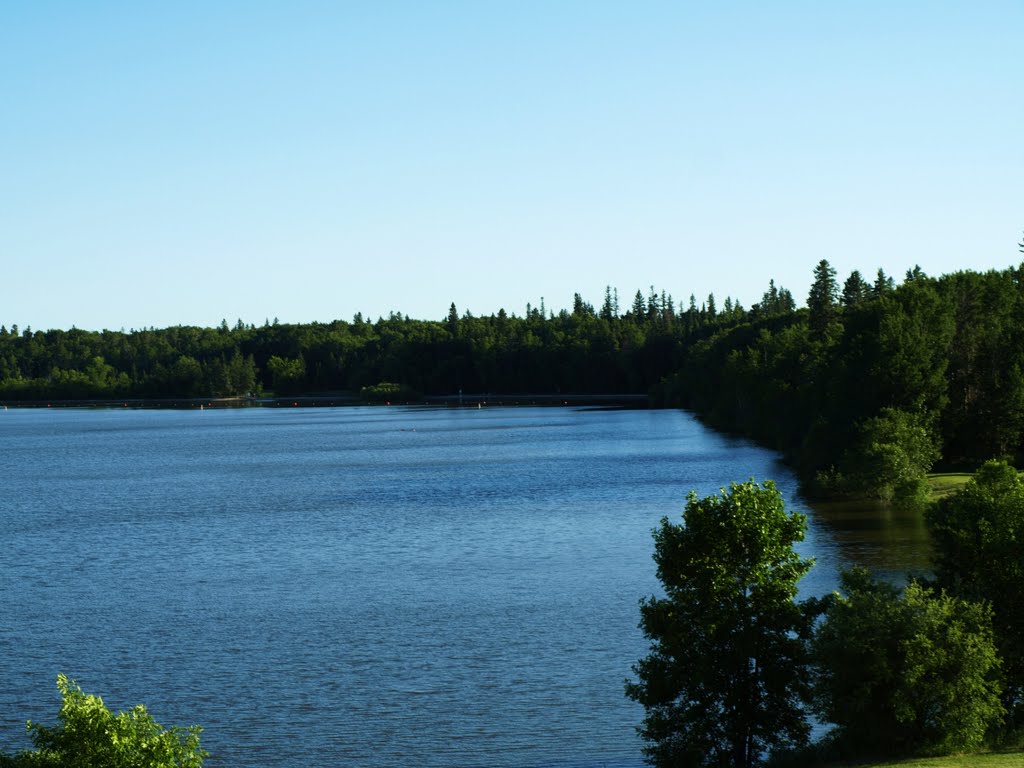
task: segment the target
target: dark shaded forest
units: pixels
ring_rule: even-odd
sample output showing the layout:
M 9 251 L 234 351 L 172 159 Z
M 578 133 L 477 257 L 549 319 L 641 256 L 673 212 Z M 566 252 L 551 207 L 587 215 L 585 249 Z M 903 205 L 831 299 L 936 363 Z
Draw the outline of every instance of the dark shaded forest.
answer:
M 458 392 L 500 394 L 650 394 L 652 405 L 690 408 L 716 428 L 743 434 L 783 452 L 809 484 L 830 493 L 868 493 L 884 498 L 915 492 L 912 481 L 933 467 L 973 467 L 994 456 L 1018 459 L 1024 428 L 1024 272 L 1021 268 L 930 277 L 914 267 L 899 284 L 880 270 L 871 281 L 854 272 L 841 283 L 827 260 L 818 263 L 805 307 L 798 308 L 790 292 L 771 283 L 758 303 L 748 309 L 727 297 L 719 308 L 713 295 L 679 305 L 665 291 L 638 292 L 625 308 L 610 287 L 598 308 L 576 295 L 571 308 L 555 312 L 528 305 L 522 317 L 503 311 L 482 318 L 459 312 L 453 303 L 441 320 L 415 320 L 394 312 L 386 318 L 295 325 L 267 322 L 260 326 L 222 322 L 218 328 L 178 327 L 124 331 L 0 329 L 0 402 L 60 400 L 349 393 L 369 399 L 377 392 L 401 392 L 405 399 Z
M 177 327 L 125 332 L 69 330 L 38 331 L 0 328 L 0 398 L 8 401 L 143 397 L 218 397 L 270 393 L 287 396 L 305 393 L 356 393 L 384 382 L 400 386 L 410 397 L 458 393 L 553 393 L 604 394 L 645 393 L 680 366 L 687 346 L 751 315 L 728 299 L 720 312 L 713 296 L 680 312 L 670 296 L 651 290 L 646 298 L 638 292 L 629 308 L 622 313 L 611 289 L 599 311 L 577 295 L 572 310 L 551 311 L 529 305 L 522 318 L 503 311 L 482 318 L 458 313 L 453 303 L 442 321 L 415 320 L 396 313 L 373 322 L 358 315 L 351 321 L 292 325 L 266 322 L 262 327 L 223 321 L 219 328 Z

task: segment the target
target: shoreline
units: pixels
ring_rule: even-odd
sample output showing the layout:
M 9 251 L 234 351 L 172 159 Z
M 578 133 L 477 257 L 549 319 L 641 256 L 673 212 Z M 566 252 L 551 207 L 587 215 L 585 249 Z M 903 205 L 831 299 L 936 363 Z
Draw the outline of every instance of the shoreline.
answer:
M 23 400 L 0 402 L 2 409 L 92 408 L 113 409 L 117 408 L 178 410 L 215 408 L 288 407 L 405 406 L 476 408 L 486 406 L 529 406 L 627 408 L 646 409 L 651 407 L 648 394 L 498 394 L 488 393 L 429 395 L 414 399 L 397 399 L 393 401 L 373 401 L 345 393 L 323 393 L 290 396 L 195 398 L 171 397 L 104 399 L 40 400 Z

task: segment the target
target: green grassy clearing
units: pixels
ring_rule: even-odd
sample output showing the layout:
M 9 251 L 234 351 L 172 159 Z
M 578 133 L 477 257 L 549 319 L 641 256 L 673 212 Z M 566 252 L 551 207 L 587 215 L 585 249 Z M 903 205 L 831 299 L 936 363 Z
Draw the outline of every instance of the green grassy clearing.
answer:
M 1015 752 L 1011 753 L 991 753 L 972 755 L 935 758 L 920 758 L 903 761 L 889 762 L 863 765 L 859 768 L 1020 768 L 1024 767 L 1024 752 Z
M 938 473 L 927 475 L 927 479 L 933 500 L 947 496 L 952 494 L 959 490 L 974 476 L 973 473 Z

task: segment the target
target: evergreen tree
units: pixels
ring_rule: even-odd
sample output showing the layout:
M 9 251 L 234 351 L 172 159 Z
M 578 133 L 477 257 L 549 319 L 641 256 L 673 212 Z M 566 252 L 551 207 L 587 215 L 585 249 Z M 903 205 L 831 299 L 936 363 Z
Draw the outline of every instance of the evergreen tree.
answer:
M 592 305 L 591 305 L 583 300 L 581 295 L 577 291 L 574 295 L 573 309 L 572 314 L 576 316 L 592 316 L 594 313 Z
M 610 286 L 606 286 L 604 301 L 601 308 L 600 317 L 605 320 L 611 320 L 615 316 L 615 312 L 612 294 Z
M 837 317 L 838 289 L 835 279 L 836 273 L 827 260 L 822 259 L 814 269 L 814 279 L 808 298 L 807 305 L 810 312 L 809 321 L 812 333 L 817 338 L 825 338 Z
M 779 308 L 782 313 L 790 313 L 796 311 L 796 303 L 790 291 L 785 288 L 780 288 L 779 293 Z
M 634 320 L 639 321 L 643 320 L 646 316 L 646 305 L 641 291 L 638 289 L 634 298 L 631 310 Z
M 917 280 L 921 280 L 927 277 L 919 265 L 915 265 L 912 269 L 907 269 L 905 276 L 905 282 L 911 282 Z
M 762 298 L 762 306 L 770 313 L 774 313 L 778 311 L 779 305 L 779 294 L 773 279 L 770 279 L 769 289 L 765 293 Z
M 876 298 L 881 296 L 894 290 L 895 286 L 893 278 L 887 276 L 882 268 L 878 268 L 876 279 L 872 288 L 872 296 Z
M 860 303 L 869 297 L 871 289 L 858 270 L 854 270 L 847 279 L 844 284 L 841 300 L 842 305 L 846 307 L 854 306 Z

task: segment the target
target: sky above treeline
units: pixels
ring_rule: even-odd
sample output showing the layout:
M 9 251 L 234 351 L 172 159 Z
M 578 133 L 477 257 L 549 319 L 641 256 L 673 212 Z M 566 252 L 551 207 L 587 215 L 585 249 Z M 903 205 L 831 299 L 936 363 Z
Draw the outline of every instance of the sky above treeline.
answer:
M 527 303 L 571 308 L 574 291 L 599 307 L 606 284 L 618 289 L 623 308 L 652 285 L 685 303 L 691 294 L 756 303 L 772 278 L 804 302 L 816 262 L 827 257 L 843 279 L 854 268 L 871 278 L 879 266 L 898 278 L 915 263 L 934 276 L 961 269 L 1003 269 L 1024 259 L 1018 248 L 1024 229 L 1024 5 L 1020 2 L 614 2 L 571 0 L 536 2 L 331 1 L 122 3 L 41 1 L 0 5 L 0 323 L 35 328 L 109 329 L 245 323 L 326 321 L 399 312 L 418 319 L 441 319 L 454 301 L 460 312 L 524 314 Z

